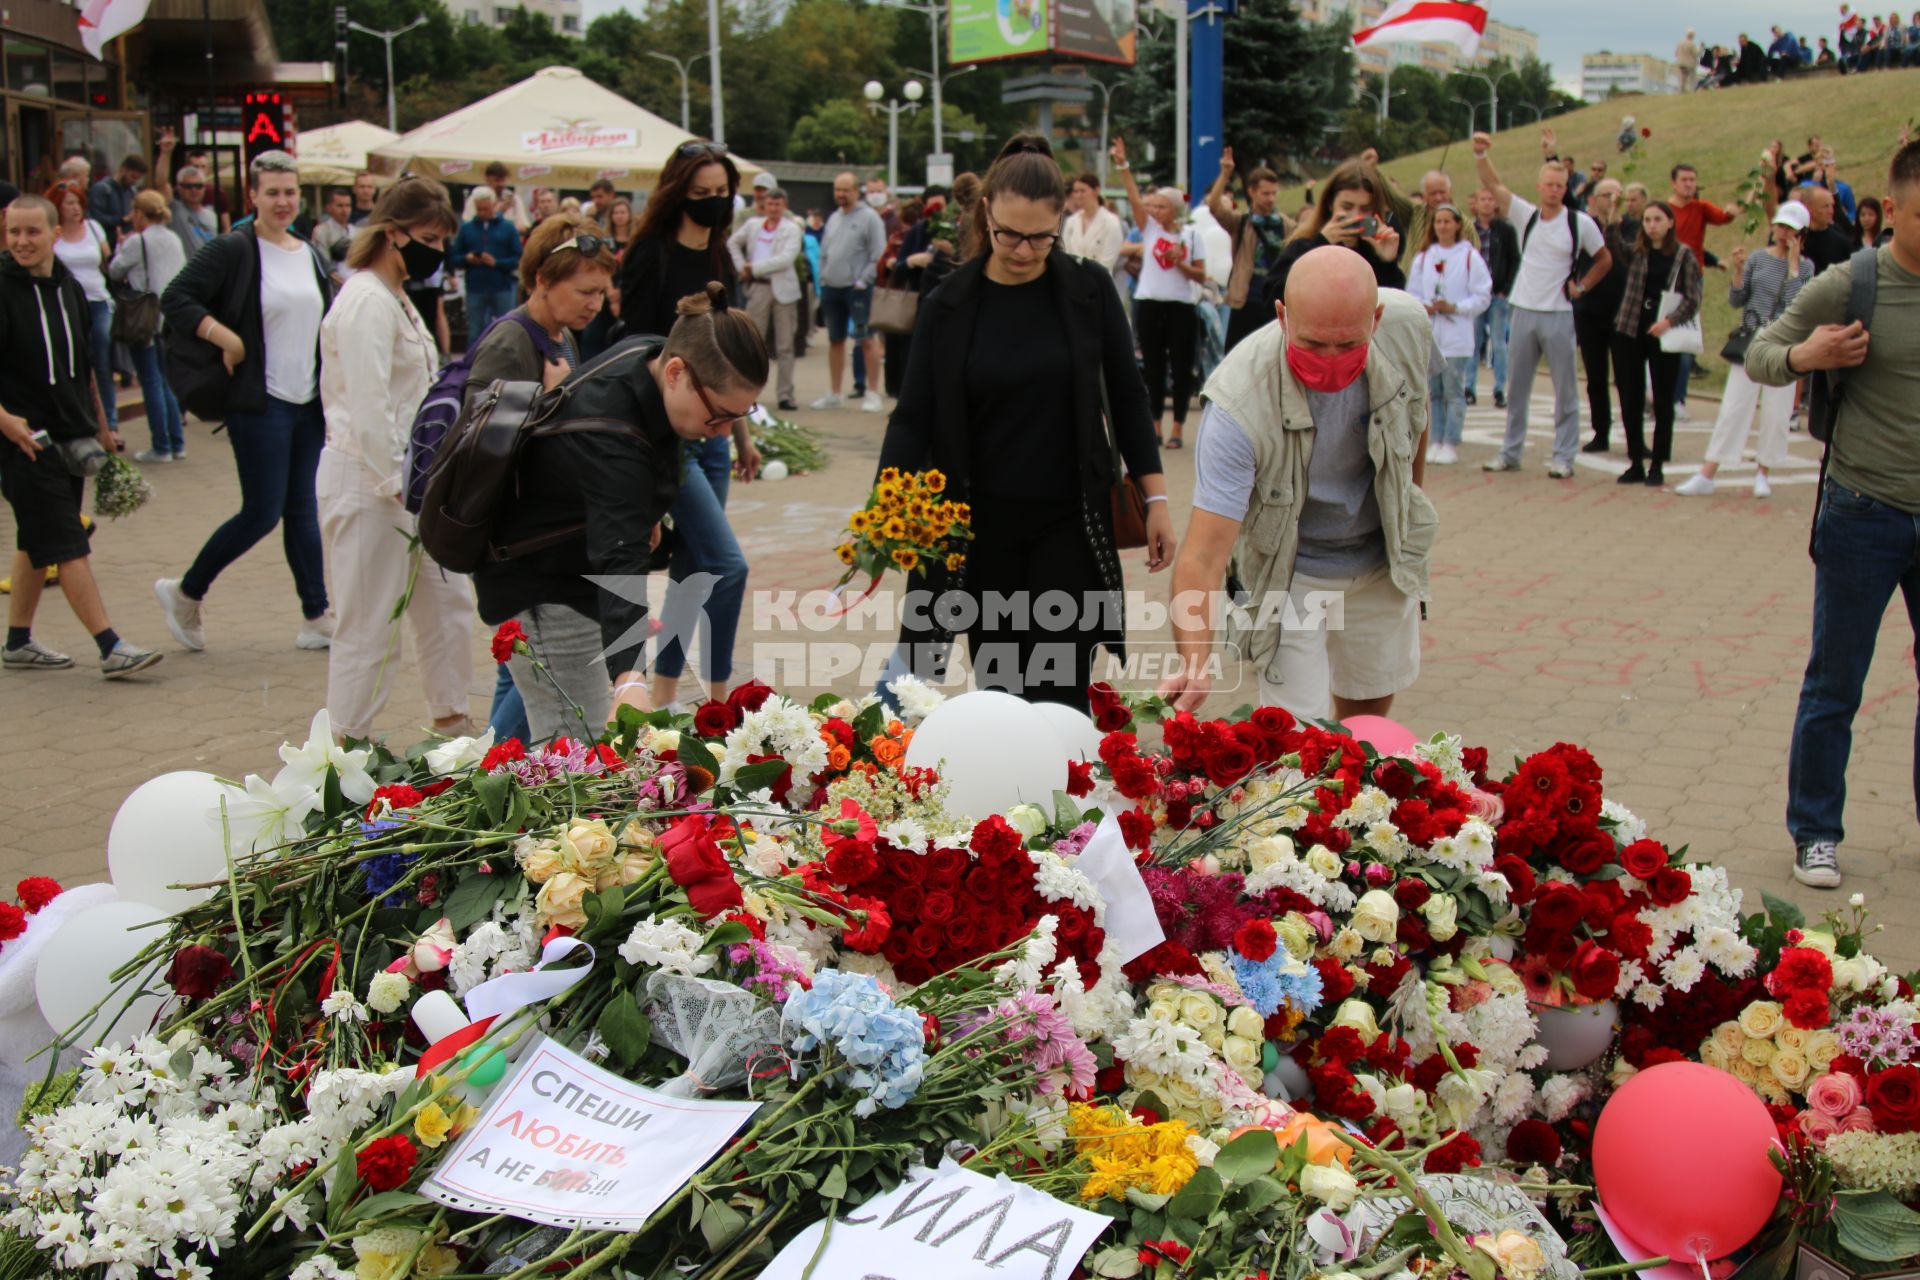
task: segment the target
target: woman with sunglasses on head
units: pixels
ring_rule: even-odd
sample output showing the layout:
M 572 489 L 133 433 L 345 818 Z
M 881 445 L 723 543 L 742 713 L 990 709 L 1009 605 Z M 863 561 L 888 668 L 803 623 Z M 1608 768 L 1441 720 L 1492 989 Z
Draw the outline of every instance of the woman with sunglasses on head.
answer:
M 644 594 L 627 587 L 645 580 L 656 525 L 674 504 L 685 471 L 679 457 L 685 444 L 722 437 L 756 405 L 768 378 L 770 359 L 747 312 L 729 307 L 726 286 L 711 282 L 702 293 L 683 299 L 670 335 L 626 341 L 587 369 L 556 420 L 609 418 L 633 429 L 561 432 L 529 440 L 517 462 L 516 499 L 490 534 L 497 553 L 473 575 L 482 619 L 491 627 L 517 620 L 541 669 L 519 654 L 509 664 L 535 740 L 561 733 L 591 739 L 603 730 L 615 706 L 652 709 L 643 657 L 647 632 Z M 536 231 L 523 258 L 523 273 L 534 272 L 534 296 L 527 306 L 543 311 L 542 326 L 569 305 L 590 312 L 590 303 L 569 298 L 571 284 L 584 293 L 599 287 L 605 270 L 599 252 L 569 251 L 571 240 L 553 251 L 551 280 L 540 276 L 541 231 Z M 519 324 L 502 324 L 493 333 L 521 331 Z M 484 371 L 477 355 L 472 388 Z M 629 589 L 597 587 L 596 580 Z
M 1114 536 L 1112 498 L 1120 458 L 1147 496 L 1147 568 L 1156 572 L 1172 561 L 1174 534 L 1148 406 L 1124 309 L 1105 266 L 1054 251 L 1066 202 L 1066 184 L 1044 137 L 1019 134 L 1006 145 L 985 177 L 972 240 L 976 250 L 922 305 L 903 392 L 890 420 L 879 463 L 906 472 L 937 468 L 946 475 L 949 498 L 971 506 L 973 538 L 957 571 L 912 579 L 912 590 L 956 591 L 973 600 L 969 618 L 934 609 L 934 630 L 903 634 L 922 676 L 951 636 L 937 628 L 948 623 L 966 629 L 976 682 L 1035 701 L 1060 701 L 1085 709 L 1096 645 L 1117 649 L 1124 637 L 1121 569 Z M 988 625 L 985 596 L 1011 600 L 1017 621 Z M 1064 618 L 1037 604 L 1047 592 L 1070 595 L 1073 607 Z
M 678 301 L 718 281 L 732 299 L 737 279 L 727 245 L 740 176 L 725 147 L 697 140 L 680 146 L 664 169 L 621 262 L 617 280 L 624 336 L 665 334 L 674 325 Z M 760 456 L 745 418 L 733 425 L 731 450 L 726 433 L 687 445 L 679 498 L 672 513 L 673 535 L 669 590 L 661 614 L 670 621 L 695 608 L 700 609 L 705 692 L 723 701 L 732 668 L 732 656 L 749 568 L 724 514 L 731 479 L 749 482 L 759 473 Z M 687 656 L 677 629 L 655 657 L 653 694 L 658 705 L 674 703 Z M 712 579 L 704 605 L 693 597 L 692 574 Z
M 474 598 L 467 578 L 422 562 L 409 588 L 413 560 L 407 545 L 417 519 L 406 510 L 407 454 L 414 419 L 440 365 L 434 337 L 405 292 L 406 282 L 426 279 L 439 270 L 457 222 L 445 188 L 431 178 L 405 177 L 388 188 L 355 233 L 344 261 L 353 271 L 322 324 L 320 389 L 327 430 L 316 482 L 323 538 L 333 573 L 336 623 L 329 659 L 327 704 L 336 732 L 348 738 L 369 738 L 391 688 L 389 654 L 398 654 L 396 603 L 405 598 L 421 680 L 436 733 L 451 737 L 473 732 L 468 712 Z

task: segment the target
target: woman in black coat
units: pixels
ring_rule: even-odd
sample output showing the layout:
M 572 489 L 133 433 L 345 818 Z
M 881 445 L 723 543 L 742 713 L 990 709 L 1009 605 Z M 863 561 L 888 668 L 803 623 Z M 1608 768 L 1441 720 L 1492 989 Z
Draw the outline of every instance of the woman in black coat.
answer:
M 930 630 L 907 633 L 920 675 L 955 632 L 967 633 L 977 685 L 1038 701 L 1060 701 L 1086 709 L 1094 647 L 1122 648 L 1121 569 L 1113 532 L 1111 497 L 1121 463 L 1147 496 L 1147 568 L 1157 572 L 1172 562 L 1175 538 L 1158 454 L 1126 314 L 1106 270 L 1053 251 L 1065 205 L 1065 182 L 1044 138 L 1021 134 L 1007 144 L 986 177 L 973 238 L 979 250 L 922 303 L 902 396 L 891 417 L 880 459 L 882 468 L 946 473 L 951 500 L 971 505 L 973 534 L 960 569 L 911 582 L 941 596 Z M 1074 606 L 1065 614 L 1035 605 L 1046 592 L 1066 593 Z M 988 596 L 1003 598 L 1012 616 L 987 617 Z

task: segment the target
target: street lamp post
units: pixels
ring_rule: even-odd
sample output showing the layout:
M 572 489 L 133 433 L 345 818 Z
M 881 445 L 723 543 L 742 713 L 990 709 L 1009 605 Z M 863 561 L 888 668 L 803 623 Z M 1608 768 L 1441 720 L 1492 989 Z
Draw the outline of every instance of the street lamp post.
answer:
M 708 0 L 709 49 L 711 84 L 711 141 L 717 144 L 725 143 L 721 55 L 721 33 L 719 0 Z
M 388 129 L 397 133 L 397 112 L 395 92 L 393 62 L 393 43 L 396 38 L 425 24 L 428 19 L 423 15 L 402 28 L 386 31 L 377 30 L 353 21 L 346 23 L 349 28 L 382 40 L 385 44 L 388 116 Z
M 1109 175 L 1110 117 L 1110 104 L 1112 92 L 1117 88 L 1122 89 L 1129 87 L 1124 83 L 1117 86 L 1089 75 L 1088 82 L 1100 90 L 1102 98 L 1098 171 L 1102 189 L 1106 186 Z
M 1481 72 L 1467 71 L 1460 73 L 1468 77 L 1479 80 L 1490 88 L 1490 107 L 1489 114 L 1490 130 L 1498 131 L 1498 84 L 1509 76 L 1517 75 L 1519 70 L 1510 68 L 1496 77 L 1490 77 Z
M 1511 121 L 1512 109 L 1517 106 L 1520 109 L 1531 110 L 1533 113 L 1533 122 L 1537 124 L 1542 117 L 1543 112 L 1541 108 L 1532 104 L 1522 102 L 1510 106 L 1509 119 Z
M 1392 97 L 1406 94 L 1408 90 L 1394 89 L 1383 81 L 1381 90 L 1377 92 L 1368 90 L 1362 86 L 1357 88 L 1358 95 L 1363 99 L 1374 102 L 1377 106 L 1379 120 L 1385 123 L 1389 118 L 1389 104 Z
M 902 113 L 917 112 L 923 89 L 918 81 L 908 80 L 901 90 L 907 100 L 905 104 L 894 98 L 882 103 L 886 90 L 879 80 L 871 80 L 864 86 L 864 95 L 868 101 L 870 111 L 885 113 L 888 117 L 889 137 L 888 183 L 890 191 L 898 186 L 898 127 Z
M 669 62 L 675 66 L 679 76 L 680 96 L 680 123 L 683 131 L 690 133 L 690 98 L 689 79 L 691 64 L 708 55 L 705 51 L 684 60 L 662 52 L 649 51 L 649 56 Z
M 912 74 L 923 75 L 932 86 L 933 136 L 933 151 L 938 154 L 945 154 L 943 126 L 943 77 L 940 72 L 940 40 L 943 18 L 949 6 L 936 0 L 923 4 L 893 0 L 892 7 L 925 14 L 929 22 L 930 44 L 930 68 L 924 71 L 914 70 Z M 974 70 L 974 66 L 967 66 L 960 74 Z

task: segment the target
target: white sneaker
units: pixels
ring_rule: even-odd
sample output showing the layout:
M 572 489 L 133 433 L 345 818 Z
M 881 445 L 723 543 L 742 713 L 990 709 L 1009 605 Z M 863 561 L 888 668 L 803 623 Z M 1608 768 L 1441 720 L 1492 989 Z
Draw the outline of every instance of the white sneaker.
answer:
M 335 628 L 335 619 L 330 612 L 313 619 L 304 619 L 295 641 L 297 649 L 313 651 L 329 649 Z
M 1437 444 L 1429 444 L 1424 456 L 1424 462 L 1430 465 L 1437 463 L 1439 452 L 1441 447 Z
M 829 393 L 811 401 L 809 408 L 816 410 L 830 410 L 842 407 L 845 399 L 837 393 Z
M 885 411 L 885 400 L 879 392 L 870 390 L 863 399 L 860 406 L 862 411 L 868 413 L 880 413 Z
M 1753 482 L 1752 491 L 1753 497 L 1757 499 L 1769 498 L 1772 494 L 1772 489 L 1766 474 L 1756 474 Z
M 1686 402 L 1680 402 L 1675 405 L 1674 418 L 1675 422 L 1688 422 L 1691 420 Z
M 1693 497 L 1713 496 L 1716 487 L 1714 480 L 1702 474 L 1697 473 L 1680 484 L 1674 487 L 1673 492 L 1680 496 Z
M 109 654 L 101 659 L 101 668 L 104 679 L 115 680 L 142 671 L 160 662 L 164 656 L 157 652 L 142 650 L 124 640 L 120 640 Z
M 1458 453 L 1457 446 L 1450 444 L 1445 444 L 1438 447 L 1437 453 L 1433 460 L 1437 465 L 1450 465 L 1458 463 Z
M 134 453 L 134 461 L 144 464 L 161 463 L 168 463 L 174 460 L 174 454 L 170 451 L 162 451 L 147 449 Z
M 177 642 L 190 651 L 203 651 L 206 646 L 202 621 L 202 602 L 187 598 L 181 589 L 179 580 L 160 579 L 154 585 L 154 592 L 160 604 L 167 627 Z
M 1548 465 L 1547 473 L 1550 478 L 1561 479 L 1571 479 L 1574 475 L 1574 469 L 1572 463 L 1563 463 L 1555 462 Z
M 1482 463 L 1482 470 L 1488 472 L 1514 472 L 1522 469 L 1518 463 L 1508 461 L 1503 458 L 1497 456 Z

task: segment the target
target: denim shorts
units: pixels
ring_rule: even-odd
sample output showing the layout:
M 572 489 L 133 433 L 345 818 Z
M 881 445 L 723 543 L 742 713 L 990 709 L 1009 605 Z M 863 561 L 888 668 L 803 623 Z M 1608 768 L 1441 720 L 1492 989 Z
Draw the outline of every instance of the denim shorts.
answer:
M 838 344 L 848 340 L 863 341 L 869 337 L 868 320 L 872 291 L 871 287 L 859 288 L 852 286 L 822 286 L 821 301 L 828 343 Z

